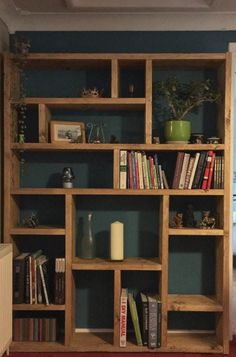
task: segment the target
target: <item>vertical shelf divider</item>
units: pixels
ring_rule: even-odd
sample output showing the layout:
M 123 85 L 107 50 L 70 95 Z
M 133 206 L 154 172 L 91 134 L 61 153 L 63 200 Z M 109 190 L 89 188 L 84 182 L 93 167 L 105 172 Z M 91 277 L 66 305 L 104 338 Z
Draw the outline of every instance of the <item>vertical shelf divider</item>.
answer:
M 152 142 L 152 60 L 146 60 L 145 77 L 145 95 L 146 99 L 145 112 L 145 143 L 147 144 L 151 144 Z
M 39 143 L 47 143 L 50 141 L 49 138 L 49 127 L 51 118 L 51 114 L 49 108 L 44 104 L 39 104 L 38 109 L 38 115 L 39 125 L 38 123 L 39 129 Z
M 72 243 L 75 241 L 75 208 L 75 201 L 73 196 L 69 194 L 65 194 L 65 227 L 66 231 L 65 238 L 65 254 L 66 264 L 65 287 L 65 322 L 65 345 L 69 345 L 74 332 L 75 326 L 74 318 L 75 314 L 74 297 L 75 291 L 72 269 L 72 260 L 74 256 L 75 252 L 74 251 L 74 247 Z
M 162 304 L 162 321 L 161 342 L 163 347 L 167 347 L 167 328 L 168 306 L 168 257 L 169 235 L 168 237 L 169 229 L 169 196 L 165 195 L 161 198 L 160 211 L 160 220 L 159 243 L 160 258 L 162 267 L 160 285 L 160 292 Z
M 119 96 L 119 67 L 118 60 L 116 59 L 112 59 L 111 62 L 111 97 L 114 98 L 118 98 Z

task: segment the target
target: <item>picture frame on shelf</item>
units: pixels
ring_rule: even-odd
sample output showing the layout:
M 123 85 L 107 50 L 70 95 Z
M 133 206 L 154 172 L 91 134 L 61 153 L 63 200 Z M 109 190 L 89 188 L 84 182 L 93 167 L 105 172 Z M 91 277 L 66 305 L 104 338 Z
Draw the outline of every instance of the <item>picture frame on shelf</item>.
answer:
M 50 135 L 51 143 L 62 143 L 66 142 L 71 143 L 84 143 L 86 142 L 85 135 L 85 125 L 83 122 L 69 121 L 64 121 L 54 120 L 50 122 Z

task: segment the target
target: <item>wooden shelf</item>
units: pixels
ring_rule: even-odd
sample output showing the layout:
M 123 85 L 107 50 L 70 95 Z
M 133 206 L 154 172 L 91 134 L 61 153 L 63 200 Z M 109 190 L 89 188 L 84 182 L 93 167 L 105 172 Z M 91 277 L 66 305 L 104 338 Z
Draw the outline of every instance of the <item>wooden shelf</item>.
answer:
M 16 311 L 64 311 L 65 309 L 65 305 L 56 305 L 52 304 L 48 305 L 44 304 L 14 304 L 13 306 L 13 310 Z
M 199 295 L 195 295 L 169 294 L 168 297 L 168 310 L 171 311 L 193 311 L 218 312 L 222 312 L 223 308 L 221 304 L 220 304 L 216 301 L 216 297 L 212 296 Z
M 73 195 L 120 195 L 122 196 L 131 195 L 149 196 L 147 195 L 156 196 L 168 196 L 166 195 L 175 196 L 198 196 L 202 195 L 207 196 L 224 196 L 224 190 L 222 189 L 201 190 L 201 189 L 186 190 L 162 189 L 142 189 L 144 190 L 136 189 L 113 189 L 75 188 L 70 189 L 58 188 L 20 188 L 11 190 L 11 195 Z
M 223 236 L 224 234 L 224 230 L 222 229 L 210 229 L 192 228 L 169 228 L 169 230 L 168 234 L 171 236 L 213 236 Z
M 10 230 L 10 234 L 15 235 L 65 235 L 65 228 L 53 227 L 38 226 L 34 228 L 23 227 L 19 227 L 13 228 Z
M 167 348 L 169 352 L 174 352 L 205 353 L 223 353 L 223 346 L 218 343 L 215 333 L 209 334 L 211 333 L 172 333 L 168 332 L 168 338 L 167 336 L 168 342 Z
M 144 110 L 145 108 L 146 98 L 41 98 L 37 97 L 33 98 L 29 97 L 24 99 L 24 105 L 33 105 L 44 104 L 50 109 L 57 109 L 61 108 L 72 109 L 77 109 L 75 108 L 84 109 L 89 110 L 87 109 L 106 110 Z M 18 101 L 12 101 L 12 105 L 16 105 L 22 102 Z
M 68 351 L 68 347 L 65 346 L 63 342 L 31 342 L 27 341 L 17 342 L 13 341 L 10 346 L 10 351 L 13 352 L 17 351 L 18 352 L 63 352 Z
M 91 260 L 84 259 L 78 258 L 74 258 L 72 265 L 72 270 L 129 270 L 144 271 L 142 270 L 151 271 L 161 271 L 162 267 L 158 258 L 128 258 L 123 261 L 118 261 L 116 262 L 105 259 L 96 258 Z
M 93 144 L 85 143 L 81 144 L 67 143 L 51 144 L 53 143 L 24 143 L 26 144 L 13 143 L 11 145 L 11 149 L 17 151 L 73 151 L 112 151 L 116 149 L 130 150 L 161 151 L 174 151 L 178 150 L 191 151 L 216 150 L 214 151 L 224 150 L 225 146 L 224 144 L 211 145 L 205 144 L 181 144 L 177 145 L 167 144 L 112 144 L 108 143 L 102 144 Z

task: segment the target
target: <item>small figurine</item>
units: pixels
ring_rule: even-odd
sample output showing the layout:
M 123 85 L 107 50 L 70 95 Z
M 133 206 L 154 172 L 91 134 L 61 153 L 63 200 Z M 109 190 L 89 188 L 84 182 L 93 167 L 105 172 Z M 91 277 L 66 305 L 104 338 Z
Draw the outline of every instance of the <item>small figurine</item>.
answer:
M 68 167 L 65 167 L 63 170 L 62 180 L 63 182 L 63 187 L 66 188 L 71 188 L 73 187 L 73 183 L 72 181 L 75 177 L 73 173 L 72 168 Z
M 186 227 L 195 227 L 196 225 L 196 220 L 194 218 L 194 213 L 193 206 L 192 204 L 188 204 L 185 211 L 184 210 L 183 217 L 183 226 Z
M 200 228 L 205 229 L 213 229 L 215 226 L 215 218 L 210 216 L 210 212 L 209 210 L 207 211 L 203 211 L 202 214 L 202 219 L 200 223 Z
M 178 211 L 177 211 L 174 217 L 173 218 L 173 227 L 176 228 L 182 228 L 183 226 L 183 213 Z
M 135 88 L 133 83 L 130 83 L 128 86 L 128 92 L 130 97 L 134 97 L 134 94 Z
M 38 217 L 36 213 L 32 212 L 29 216 L 24 219 L 23 220 L 23 225 L 29 228 L 34 228 L 38 226 L 39 224 L 39 222 Z

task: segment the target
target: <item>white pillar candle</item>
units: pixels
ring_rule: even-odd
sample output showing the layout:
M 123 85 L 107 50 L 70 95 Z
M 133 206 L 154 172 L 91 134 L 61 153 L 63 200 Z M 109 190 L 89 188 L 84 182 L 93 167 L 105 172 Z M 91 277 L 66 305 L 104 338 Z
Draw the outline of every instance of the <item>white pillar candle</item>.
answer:
M 111 228 L 110 247 L 110 252 L 111 260 L 119 260 L 119 261 L 124 259 L 124 227 L 123 223 L 119 222 L 120 221 L 116 221 L 111 224 Z

